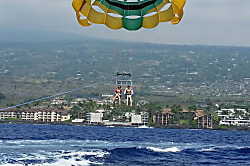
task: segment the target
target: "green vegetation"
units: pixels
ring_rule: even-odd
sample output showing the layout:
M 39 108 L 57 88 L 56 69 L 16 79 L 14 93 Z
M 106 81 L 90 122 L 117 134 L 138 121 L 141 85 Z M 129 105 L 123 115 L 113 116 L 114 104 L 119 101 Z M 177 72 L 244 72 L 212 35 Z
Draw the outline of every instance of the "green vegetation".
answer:
M 218 125 L 219 124 L 219 120 L 220 120 L 218 116 L 215 111 L 211 111 L 213 112 L 210 112 L 211 118 L 212 116 L 213 123 L 214 125 Z
M 91 112 L 95 112 L 93 111 L 97 109 L 94 108 L 97 108 L 96 102 L 92 101 L 85 103 L 83 103 L 79 102 L 78 104 L 73 106 L 73 107 L 70 111 L 70 112 L 72 119 L 82 119 L 86 118 L 86 113 Z
M 70 119 L 68 120 L 62 122 L 71 123 L 72 121 L 72 119 Z
M 197 122 L 198 121 L 193 120 L 189 120 L 181 119 L 179 123 L 180 125 L 186 127 L 197 128 L 198 127 Z
M 104 94 L 111 94 L 114 87 L 116 66 L 116 62 L 119 63 L 119 71 L 129 71 L 129 57 L 133 58 L 132 63 L 132 76 L 134 83 L 135 101 L 145 99 L 150 102 L 165 105 L 169 105 L 178 104 L 190 110 L 198 109 L 197 103 L 202 101 L 201 105 L 209 112 L 212 108 L 211 103 L 233 102 L 236 104 L 245 104 L 249 97 L 250 88 L 249 73 L 248 71 L 250 58 L 249 54 L 250 47 L 203 46 L 189 46 L 167 45 L 140 43 L 133 43 L 133 51 L 127 49 L 132 44 L 127 42 L 107 41 L 102 41 L 92 40 L 87 42 L 58 42 L 36 43 L 0 43 L 0 78 L 1 82 L 0 87 L 0 106 L 3 107 L 15 103 L 19 103 L 65 91 L 93 83 L 98 82 L 103 82 L 98 87 L 86 89 L 72 94 L 73 97 L 80 96 L 97 98 Z
M 148 104 L 137 106 L 130 107 L 125 104 L 118 105 L 114 105 L 114 106 L 111 110 L 111 106 L 109 105 L 103 105 L 102 108 L 103 108 L 107 111 L 106 112 L 104 115 L 103 120 L 114 120 L 114 119 L 119 122 L 124 122 L 129 120 L 130 119 L 126 119 L 125 114 L 127 112 L 131 113 L 132 112 L 139 114 L 142 112 L 147 114 L 149 118 L 149 122 L 152 122 L 153 120 L 153 115 L 155 115 L 156 111 L 156 110 L 161 109 L 161 106 L 156 104 L 149 104 L 148 102 Z M 97 102 L 91 101 L 90 102 L 80 103 L 74 106 L 73 107 L 70 111 L 70 112 L 72 119 L 86 119 L 86 113 L 93 112 L 95 112 L 98 107 L 96 103 Z
M 18 121 L 22 119 L 20 118 L 8 118 L 4 120 L 13 121 Z
M 229 126 L 217 126 L 217 129 L 225 130 L 229 129 Z
M 160 105 L 148 103 L 148 104 L 137 106 L 130 107 L 125 104 L 118 105 L 114 105 L 111 109 L 111 106 L 109 105 L 103 105 L 102 108 L 103 109 L 106 111 L 104 115 L 103 120 L 111 120 L 111 121 L 115 119 L 116 121 L 123 122 L 127 121 L 130 119 L 126 119 L 125 114 L 126 112 L 131 113 L 133 112 L 137 114 L 143 113 L 147 113 L 149 120 L 147 121 L 151 122 L 153 121 L 153 117 L 156 113 L 156 110 L 162 109 Z M 81 103 L 77 103 L 79 104 L 72 106 L 74 107 L 70 110 L 71 118 L 74 119 L 86 119 L 86 113 L 93 112 L 95 112 L 98 107 L 97 103 L 93 101 L 88 101 L 90 102 Z
M 84 119 L 86 123 L 87 115 L 87 113 L 91 112 L 95 112 L 97 108 L 100 109 L 104 110 L 103 119 L 104 120 L 114 121 L 119 122 L 129 122 L 132 120 L 127 117 L 124 115 L 127 113 L 143 114 L 146 114 L 148 118 L 148 125 L 151 126 L 155 126 L 154 120 L 153 120 L 155 115 L 161 113 L 162 107 L 162 105 L 149 103 L 142 105 L 130 107 L 123 103 L 120 105 L 116 104 L 113 106 L 107 104 L 103 104 L 100 108 L 95 101 L 89 101 L 84 103 L 79 103 L 73 106 L 74 107 L 70 110 L 71 118 L 74 119 Z M 173 113 L 173 117 L 169 119 L 169 121 L 168 125 L 174 125 L 191 128 L 196 128 L 198 127 L 197 120 L 195 120 L 195 111 L 192 110 L 183 112 L 183 108 L 179 105 L 175 104 L 171 106 L 171 112 Z M 212 116 L 215 121 L 214 123 L 216 124 L 220 121 L 218 121 L 218 116 L 214 114 L 216 112 L 212 112 Z M 193 104 L 188 108 L 194 108 Z

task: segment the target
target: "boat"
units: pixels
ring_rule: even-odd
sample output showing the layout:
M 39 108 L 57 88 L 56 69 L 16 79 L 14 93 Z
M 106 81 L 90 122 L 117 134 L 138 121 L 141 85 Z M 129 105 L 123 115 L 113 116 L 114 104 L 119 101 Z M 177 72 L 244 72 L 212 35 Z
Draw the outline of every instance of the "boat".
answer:
M 154 128 L 152 127 L 147 126 L 145 125 L 141 125 L 143 126 L 138 126 L 138 128 Z

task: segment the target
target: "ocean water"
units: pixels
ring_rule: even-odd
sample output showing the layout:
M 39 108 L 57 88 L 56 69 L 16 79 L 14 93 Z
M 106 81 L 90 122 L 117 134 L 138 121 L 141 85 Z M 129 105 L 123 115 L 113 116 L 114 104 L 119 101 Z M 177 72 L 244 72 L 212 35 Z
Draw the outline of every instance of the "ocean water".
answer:
M 197 165 L 225 165 L 227 166 L 250 165 L 250 132 L 238 131 L 195 130 L 173 129 L 144 129 L 140 128 L 104 127 L 71 126 L 53 125 L 32 125 L 0 124 L 0 165 L 9 166 L 20 166 L 24 165 L 29 166 L 94 166 L 104 165 L 105 166 L 151 166 L 156 165 L 160 166 Z

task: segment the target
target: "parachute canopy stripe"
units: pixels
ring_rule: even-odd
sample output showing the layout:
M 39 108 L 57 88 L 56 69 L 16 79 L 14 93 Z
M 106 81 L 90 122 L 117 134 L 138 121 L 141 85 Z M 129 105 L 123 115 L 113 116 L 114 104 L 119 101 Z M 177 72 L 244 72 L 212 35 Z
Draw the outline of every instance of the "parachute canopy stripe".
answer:
M 128 30 L 134 31 L 140 29 L 141 27 L 146 28 L 153 28 L 157 26 L 161 22 L 167 22 L 171 21 L 171 24 L 178 24 L 183 16 L 183 8 L 186 1 L 184 0 L 131 0 L 123 1 L 125 0 L 95 0 L 92 4 L 90 0 L 73 0 L 72 4 L 75 11 L 77 19 L 80 25 L 85 26 L 89 26 L 93 23 L 98 24 L 104 24 L 108 27 L 112 29 L 117 29 L 124 28 Z M 92 6 L 98 6 L 103 12 L 98 11 Z M 116 14 L 121 17 L 114 17 L 111 13 Z M 169 7 L 165 9 L 165 5 L 169 5 Z
M 132 3 L 124 2 L 119 2 L 121 1 L 115 2 L 111 0 L 104 0 L 111 5 L 118 7 L 124 10 L 139 10 L 143 9 L 143 8 L 155 3 L 158 0 L 150 0 L 146 2 L 142 3 L 138 2 L 130 2 Z

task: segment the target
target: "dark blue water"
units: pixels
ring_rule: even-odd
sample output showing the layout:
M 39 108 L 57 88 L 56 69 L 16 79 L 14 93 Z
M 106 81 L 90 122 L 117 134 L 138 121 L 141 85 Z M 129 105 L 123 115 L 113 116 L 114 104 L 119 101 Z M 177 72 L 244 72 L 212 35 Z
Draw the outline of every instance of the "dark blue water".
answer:
M 68 166 L 89 165 L 122 166 L 183 165 L 235 165 L 250 165 L 250 132 L 236 131 L 221 131 L 199 130 L 165 129 L 150 129 L 128 128 L 93 127 L 75 126 L 32 125 L 0 124 L 0 165 L 18 165 L 43 165 Z

